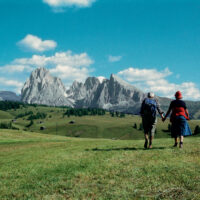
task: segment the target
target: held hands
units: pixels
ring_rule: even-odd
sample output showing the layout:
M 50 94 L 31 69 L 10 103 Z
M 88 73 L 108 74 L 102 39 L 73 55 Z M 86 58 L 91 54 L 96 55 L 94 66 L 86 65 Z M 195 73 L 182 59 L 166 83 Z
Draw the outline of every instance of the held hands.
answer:
M 163 123 L 166 119 L 164 116 L 162 119 Z
M 163 123 L 166 119 L 166 116 L 165 118 L 163 114 L 161 116 Z

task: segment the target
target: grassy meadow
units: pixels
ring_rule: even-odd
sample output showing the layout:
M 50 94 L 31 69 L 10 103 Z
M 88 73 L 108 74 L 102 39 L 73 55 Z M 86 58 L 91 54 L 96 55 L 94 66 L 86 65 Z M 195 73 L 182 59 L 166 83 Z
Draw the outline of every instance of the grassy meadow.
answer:
M 66 109 L 62 108 L 39 106 L 35 107 L 31 106 L 26 107 L 28 108 L 23 108 L 15 110 L 4 111 L 0 111 L 0 122 L 9 122 L 13 119 L 19 114 L 32 111 L 34 113 L 41 112 L 47 114 L 46 119 L 41 119 L 33 120 L 33 125 L 26 127 L 30 124 L 30 120 L 27 120 L 28 116 L 17 118 L 15 122 L 11 125 L 21 130 L 32 132 L 37 132 L 47 134 L 67 136 L 71 137 L 90 138 L 99 138 L 120 139 L 124 140 L 135 139 L 143 139 L 143 132 L 144 131 L 140 130 L 141 118 L 140 116 L 132 115 L 128 115 L 124 118 L 117 117 L 113 117 L 108 113 L 102 116 L 84 116 L 80 117 L 76 116 L 72 116 L 68 117 L 63 115 L 66 111 Z M 164 123 L 158 118 L 158 124 L 156 134 L 157 138 L 170 138 L 170 133 L 167 131 L 169 122 L 168 120 Z M 200 120 L 191 120 L 189 123 L 193 132 L 196 125 L 200 125 Z M 137 129 L 133 128 L 134 124 L 137 124 Z M 69 123 L 71 120 L 76 122 L 73 124 Z M 44 130 L 40 130 L 41 126 L 45 128 Z
M 199 138 L 195 137 L 185 138 L 184 149 L 172 148 L 173 141 L 169 138 L 161 139 L 155 139 L 153 149 L 147 150 L 143 150 L 143 140 L 121 140 L 73 138 L 53 135 L 49 135 L 30 132 L 11 130 L 1 130 L 0 137 L 0 199 L 86 199 L 178 199 L 200 199 L 200 143 Z
M 167 131 L 169 122 L 162 123 L 159 118 L 156 136 L 153 145 L 153 149 L 147 150 L 144 149 L 143 132 L 138 128 L 141 121 L 139 116 L 126 115 L 126 118 L 112 117 L 107 113 L 105 116 L 89 116 L 77 117 L 73 116 L 69 117 L 63 115 L 66 109 L 40 106 L 34 107 L 30 107 L 14 110 L 0 111 L 0 122 L 9 122 L 15 118 L 18 114 L 28 111 L 32 111 L 35 113 L 39 111 L 48 114 L 45 119 L 34 120 L 33 126 L 27 127 L 30 122 L 27 118 L 28 116 L 16 119 L 12 126 L 20 130 L 0 129 L 0 199 L 45 199 L 49 200 L 70 199 L 74 200 L 85 199 L 85 200 L 92 199 L 103 200 L 114 199 L 178 199 L 200 199 L 200 139 L 199 135 L 189 137 L 185 138 L 183 149 L 173 148 L 173 139 L 171 139 Z M 198 120 L 191 120 L 190 123 L 192 130 L 200 123 Z M 41 125 L 45 127 L 45 130 L 40 130 Z M 74 119 L 75 124 L 68 124 Z M 137 129 L 132 127 L 136 123 Z

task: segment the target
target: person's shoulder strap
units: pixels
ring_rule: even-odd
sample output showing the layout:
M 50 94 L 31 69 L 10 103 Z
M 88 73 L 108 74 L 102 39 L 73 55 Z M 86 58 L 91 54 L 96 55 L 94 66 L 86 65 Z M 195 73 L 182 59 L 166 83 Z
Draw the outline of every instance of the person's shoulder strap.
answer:
M 157 100 L 155 98 L 151 98 L 150 100 L 149 98 L 149 102 L 151 102 L 151 104 L 157 105 Z

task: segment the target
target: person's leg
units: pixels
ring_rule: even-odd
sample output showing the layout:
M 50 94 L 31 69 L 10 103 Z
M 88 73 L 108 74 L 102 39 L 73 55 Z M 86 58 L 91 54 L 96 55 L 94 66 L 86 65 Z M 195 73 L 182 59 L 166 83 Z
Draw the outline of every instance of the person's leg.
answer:
M 152 120 L 151 123 L 150 137 L 149 140 L 149 148 L 152 148 L 152 144 L 154 137 L 156 129 L 157 119 L 158 118 L 152 118 L 154 119 L 150 119 Z
M 180 139 L 179 147 L 182 148 L 183 146 L 183 142 L 184 136 L 180 136 L 179 140 Z
M 152 143 L 154 136 L 152 136 L 154 135 L 150 136 L 149 143 L 149 148 L 152 148 Z
M 144 148 L 146 149 L 148 145 L 148 133 L 146 133 L 144 134 L 145 138 Z
M 144 135 L 145 139 L 144 148 L 146 149 L 148 145 L 148 141 L 149 137 L 148 134 L 149 130 L 148 125 L 148 118 L 145 116 L 143 116 L 142 119 L 142 123 L 144 131 Z
M 175 142 L 173 147 L 177 147 L 178 143 L 178 137 L 175 137 L 174 140 Z

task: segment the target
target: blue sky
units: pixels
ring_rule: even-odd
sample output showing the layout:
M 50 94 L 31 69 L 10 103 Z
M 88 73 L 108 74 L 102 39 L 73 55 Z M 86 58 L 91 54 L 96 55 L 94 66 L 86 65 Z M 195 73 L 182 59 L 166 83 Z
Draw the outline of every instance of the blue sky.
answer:
M 181 90 L 185 99 L 200 100 L 200 94 L 199 68 L 200 64 L 200 2 L 196 0 L 78 0 L 0 0 L 0 90 L 10 90 L 19 93 L 21 88 L 33 69 L 40 67 L 47 67 L 54 76 L 59 76 L 68 87 L 74 80 L 82 81 L 89 76 L 102 76 L 109 78 L 111 73 L 116 74 L 125 80 L 145 91 L 152 91 L 161 96 L 173 97 L 176 90 Z

